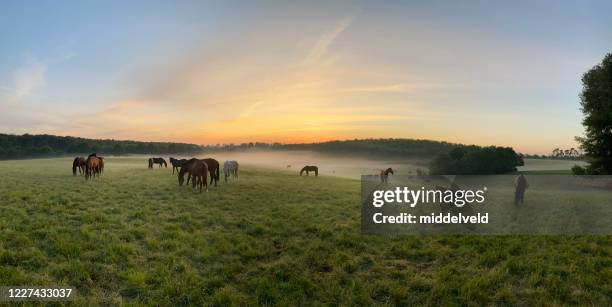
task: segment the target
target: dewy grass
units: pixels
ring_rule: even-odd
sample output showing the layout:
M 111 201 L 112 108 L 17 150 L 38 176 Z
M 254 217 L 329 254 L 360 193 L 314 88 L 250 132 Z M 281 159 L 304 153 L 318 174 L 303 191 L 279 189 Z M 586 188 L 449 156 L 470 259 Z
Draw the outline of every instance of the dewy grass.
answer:
M 77 287 L 75 305 L 143 304 L 148 305 L 406 305 L 610 305 L 612 294 L 612 244 L 610 236 L 368 236 L 360 234 L 360 181 L 323 176 L 297 176 L 295 172 L 277 171 L 245 166 L 236 182 L 224 184 L 200 194 L 178 184 L 170 168 L 148 170 L 143 158 L 109 158 L 103 177 L 88 182 L 71 174 L 71 159 L 0 161 L 0 285 L 63 285 Z

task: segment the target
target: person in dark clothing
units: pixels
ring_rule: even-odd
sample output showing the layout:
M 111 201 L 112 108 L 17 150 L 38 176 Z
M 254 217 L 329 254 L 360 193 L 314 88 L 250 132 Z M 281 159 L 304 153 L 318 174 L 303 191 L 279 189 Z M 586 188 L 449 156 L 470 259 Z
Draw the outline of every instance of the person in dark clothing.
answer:
M 525 177 L 522 173 L 515 180 L 515 199 L 514 201 L 515 205 L 520 203 L 521 204 L 525 203 L 524 202 L 524 198 L 525 192 L 529 186 Z

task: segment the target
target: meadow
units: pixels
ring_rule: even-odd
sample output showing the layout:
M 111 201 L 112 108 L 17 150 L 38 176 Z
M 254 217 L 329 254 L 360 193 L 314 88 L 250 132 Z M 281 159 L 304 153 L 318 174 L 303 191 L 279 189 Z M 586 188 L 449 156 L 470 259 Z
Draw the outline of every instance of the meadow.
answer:
M 360 234 L 360 180 L 330 176 L 296 176 L 297 171 L 242 165 L 238 181 L 213 187 L 201 194 L 179 185 L 170 168 L 149 170 L 143 157 L 108 158 L 103 176 L 87 182 L 80 176 L 72 177 L 69 158 L 0 161 L 0 285 L 61 285 L 77 287 L 75 305 L 156 305 L 165 306 L 214 305 L 447 305 L 589 305 L 602 306 L 612 304 L 612 238 L 608 236 L 377 236 Z

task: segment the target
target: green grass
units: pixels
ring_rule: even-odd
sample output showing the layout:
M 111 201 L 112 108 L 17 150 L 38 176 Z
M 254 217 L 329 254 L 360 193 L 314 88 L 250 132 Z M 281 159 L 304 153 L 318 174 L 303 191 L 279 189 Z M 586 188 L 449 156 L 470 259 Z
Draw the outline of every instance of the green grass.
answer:
M 356 180 L 322 176 L 299 177 L 292 173 L 242 166 L 240 181 L 227 185 L 223 184 L 202 194 L 193 192 L 190 187 L 179 187 L 169 168 L 148 170 L 143 158 L 108 158 L 106 171 L 102 178 L 87 182 L 70 174 L 70 159 L 0 161 L 0 285 L 69 285 L 77 288 L 76 305 L 142 304 L 170 306 L 193 305 L 449 305 L 610 305 L 612 301 L 612 241 L 610 236 L 368 236 L 360 234 L 360 183 Z

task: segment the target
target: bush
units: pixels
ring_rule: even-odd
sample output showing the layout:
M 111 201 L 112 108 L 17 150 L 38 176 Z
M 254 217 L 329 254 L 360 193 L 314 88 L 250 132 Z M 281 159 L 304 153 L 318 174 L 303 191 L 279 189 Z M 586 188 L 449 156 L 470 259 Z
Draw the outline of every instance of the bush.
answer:
M 571 169 L 573 175 L 585 175 L 587 174 L 587 170 L 584 168 L 578 165 L 574 165 Z
M 437 175 L 443 174 L 447 175 L 460 174 L 504 174 L 516 171 L 516 167 L 524 164 L 522 159 L 512 148 L 506 147 L 497 147 L 493 146 L 489 147 L 465 146 L 458 146 L 447 153 L 438 154 L 430 164 L 430 174 Z

